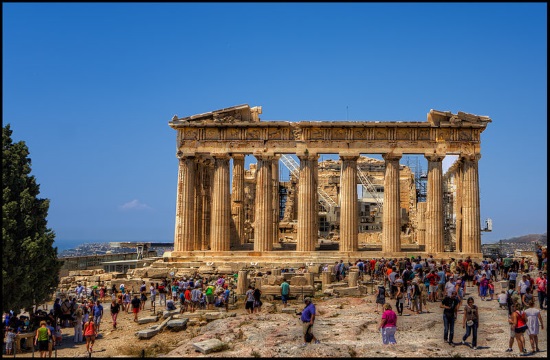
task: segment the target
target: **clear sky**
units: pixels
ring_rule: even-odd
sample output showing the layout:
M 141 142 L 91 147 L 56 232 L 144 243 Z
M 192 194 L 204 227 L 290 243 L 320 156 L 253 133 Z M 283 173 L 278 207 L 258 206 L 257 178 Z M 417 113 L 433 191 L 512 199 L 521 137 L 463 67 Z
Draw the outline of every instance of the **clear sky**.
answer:
M 404 3 L 3 3 L 3 124 L 11 123 L 14 141 L 24 140 L 29 147 L 33 173 L 41 187 L 40 197 L 51 199 L 48 224 L 56 233 L 56 242 L 153 241 L 173 241 L 177 177 L 176 132 L 167 125 L 174 114 L 183 117 L 241 104 L 263 107 L 262 120 L 333 120 L 424 121 L 430 109 L 486 115 L 493 119 L 481 136 L 482 157 L 479 163 L 481 219 L 492 218 L 494 232 L 482 234 L 483 243 L 547 230 L 547 3 Z

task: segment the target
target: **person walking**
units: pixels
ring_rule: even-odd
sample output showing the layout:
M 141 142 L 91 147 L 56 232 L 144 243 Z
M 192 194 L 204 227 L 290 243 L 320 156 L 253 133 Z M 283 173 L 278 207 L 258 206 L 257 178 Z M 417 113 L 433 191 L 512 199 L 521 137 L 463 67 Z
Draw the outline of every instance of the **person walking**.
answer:
M 286 279 L 284 279 L 280 286 L 281 288 L 281 296 L 283 305 L 283 309 L 287 307 L 288 298 L 290 291 L 290 286 Z
M 76 310 L 75 312 L 74 329 L 74 343 L 81 343 L 83 340 L 83 312 L 82 307 L 79 306 Z
M 526 321 L 526 316 L 523 310 L 523 306 L 520 301 L 514 303 L 515 310 L 512 314 L 511 320 L 514 327 L 515 339 L 518 345 L 520 352 L 520 356 L 526 356 L 528 353 L 525 347 L 525 343 L 524 334 L 528 327 Z
M 93 351 L 93 346 L 95 342 L 95 339 L 97 334 L 94 322 L 93 321 L 93 317 L 90 316 L 88 322 L 84 324 L 84 335 L 86 339 L 86 348 L 87 352 L 91 354 Z
M 138 320 L 138 314 L 140 310 L 141 300 L 139 299 L 137 294 L 135 294 L 133 299 L 131 301 L 132 311 L 134 314 L 134 322 L 137 322 Z
M 398 312 L 398 313 L 401 317 L 403 313 L 404 304 L 405 300 L 405 291 L 404 286 L 402 281 L 398 281 L 401 279 L 397 279 L 396 282 L 397 289 L 396 298 L 396 308 Z
M 253 313 L 254 305 L 254 291 L 252 285 L 249 285 L 245 295 L 246 296 L 245 309 L 249 314 L 252 314 Z
M 38 345 L 40 353 L 40 358 L 44 357 L 45 358 L 48 351 L 49 344 L 49 340 L 52 335 L 51 331 L 46 327 L 46 320 L 45 322 L 44 320 L 40 322 L 40 326 L 36 331 L 36 333 L 34 343 L 35 346 Z
M 540 352 L 538 344 L 538 339 L 539 327 L 544 331 L 544 326 L 540 310 L 535 307 L 535 300 L 531 299 L 528 304 L 529 307 L 525 310 L 525 314 L 527 319 L 527 323 L 530 343 L 533 353 Z
M 262 304 L 261 297 L 261 291 L 259 288 L 255 288 L 253 292 L 254 302 L 253 307 L 253 311 L 254 313 L 258 313 L 261 312 L 261 307 L 263 303 Z
M 117 318 L 120 311 L 120 304 L 118 304 L 116 300 L 112 300 L 110 310 L 112 321 L 113 329 L 116 329 L 117 322 Z
M 312 302 L 311 297 L 305 297 L 304 299 L 305 307 L 302 311 L 301 316 L 304 344 L 303 342 L 302 347 L 306 346 L 308 342 L 308 338 L 312 338 L 309 342 L 313 341 L 315 344 L 319 344 L 321 341 L 317 340 L 313 332 L 313 327 L 315 320 L 316 307 Z
M 94 323 L 96 327 L 96 333 L 99 333 L 99 329 L 102 317 L 103 317 L 103 307 L 101 304 L 100 300 L 98 300 L 96 301 L 96 305 L 94 308 L 94 313 L 93 315 L 94 319 Z
M 149 292 L 150 290 L 151 308 L 152 309 L 154 309 L 155 306 L 156 290 L 155 286 L 153 282 L 151 282 L 150 285 Z
M 479 324 L 479 314 L 477 305 L 475 305 L 473 297 L 469 297 L 467 300 L 467 303 L 464 308 L 463 324 L 463 328 L 466 328 L 466 332 L 462 339 L 462 345 L 464 345 L 468 337 L 472 334 L 472 341 L 471 345 L 472 349 L 477 350 L 477 332 Z
M 375 302 L 376 304 L 376 308 L 375 312 L 378 312 L 378 306 L 379 304 L 382 306 L 382 310 L 385 303 L 386 291 L 386 290 L 383 284 L 379 284 L 376 291 L 376 298 Z
M 457 293 L 453 290 L 450 296 L 446 294 L 439 307 L 444 309 L 443 313 L 444 329 L 444 341 L 448 342 L 453 348 L 455 346 L 453 341 L 455 320 L 457 316 L 458 310 L 458 304 Z
M 392 344 L 396 344 L 395 335 L 397 328 L 396 321 L 397 323 L 397 316 L 392 309 L 391 304 L 385 303 L 383 306 L 384 312 L 383 312 L 379 326 L 379 330 L 381 331 L 383 345 Z

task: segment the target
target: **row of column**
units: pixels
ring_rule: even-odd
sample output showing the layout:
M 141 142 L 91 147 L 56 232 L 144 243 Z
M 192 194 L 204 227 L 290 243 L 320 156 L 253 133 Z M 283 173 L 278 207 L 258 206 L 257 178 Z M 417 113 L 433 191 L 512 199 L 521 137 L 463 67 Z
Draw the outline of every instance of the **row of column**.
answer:
M 230 156 L 225 154 L 212 154 L 213 164 L 210 160 L 180 155 L 179 160 L 175 239 L 175 251 L 211 250 L 216 251 L 229 251 L 231 245 L 242 244 L 244 237 L 244 154 L 233 154 L 233 189 L 230 193 L 229 162 Z M 279 193 L 278 174 L 279 155 L 257 155 L 254 230 L 254 251 L 261 252 L 271 251 L 278 246 Z M 460 221 L 457 225 L 457 250 L 466 253 L 481 253 L 478 165 L 479 155 L 471 156 L 461 156 L 461 170 L 458 181 L 461 214 L 456 214 Z M 297 252 L 314 252 L 317 242 L 319 225 L 318 208 L 318 154 L 297 155 L 300 160 L 298 200 Z M 431 154 L 425 155 L 428 161 L 428 187 L 425 214 L 425 228 L 419 242 L 428 253 L 440 253 L 444 251 L 444 229 L 442 163 L 444 155 Z M 382 252 L 396 253 L 401 251 L 401 219 L 399 175 L 399 161 L 402 155 L 384 154 L 385 166 L 382 241 Z M 353 252 L 358 250 L 358 236 L 357 155 L 341 156 L 342 166 L 341 181 L 340 252 Z

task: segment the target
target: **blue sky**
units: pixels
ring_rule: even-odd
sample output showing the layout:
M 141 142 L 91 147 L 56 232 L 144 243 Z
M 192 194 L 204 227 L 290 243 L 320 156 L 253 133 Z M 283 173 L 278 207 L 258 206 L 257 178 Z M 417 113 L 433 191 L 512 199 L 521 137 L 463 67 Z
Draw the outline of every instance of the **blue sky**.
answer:
M 547 230 L 547 3 L 405 3 L 29 3 L 3 3 L 3 124 L 11 123 L 14 141 L 24 140 L 29 147 L 33 173 L 41 186 L 40 196 L 51 199 L 48 224 L 57 234 L 56 242 L 117 241 L 173 241 L 177 174 L 176 132 L 167 125 L 174 114 L 183 117 L 245 103 L 263 108 L 262 120 L 333 120 L 424 121 L 430 109 L 490 116 L 493 121 L 482 134 L 482 157 L 479 163 L 481 219 L 492 218 L 494 232 L 482 234 L 483 243 Z

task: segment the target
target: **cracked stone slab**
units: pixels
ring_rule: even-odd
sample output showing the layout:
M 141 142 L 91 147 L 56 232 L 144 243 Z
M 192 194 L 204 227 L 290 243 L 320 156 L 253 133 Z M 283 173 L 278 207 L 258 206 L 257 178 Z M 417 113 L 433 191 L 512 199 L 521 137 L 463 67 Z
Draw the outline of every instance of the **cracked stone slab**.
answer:
M 155 322 L 159 319 L 155 316 L 148 316 L 150 317 L 146 317 L 140 318 L 138 320 L 138 324 L 145 324 Z
M 224 343 L 220 340 L 215 338 L 211 339 L 210 339 L 196 343 L 193 343 L 193 347 L 198 351 L 204 354 L 207 354 L 213 352 L 221 351 L 224 347 Z

